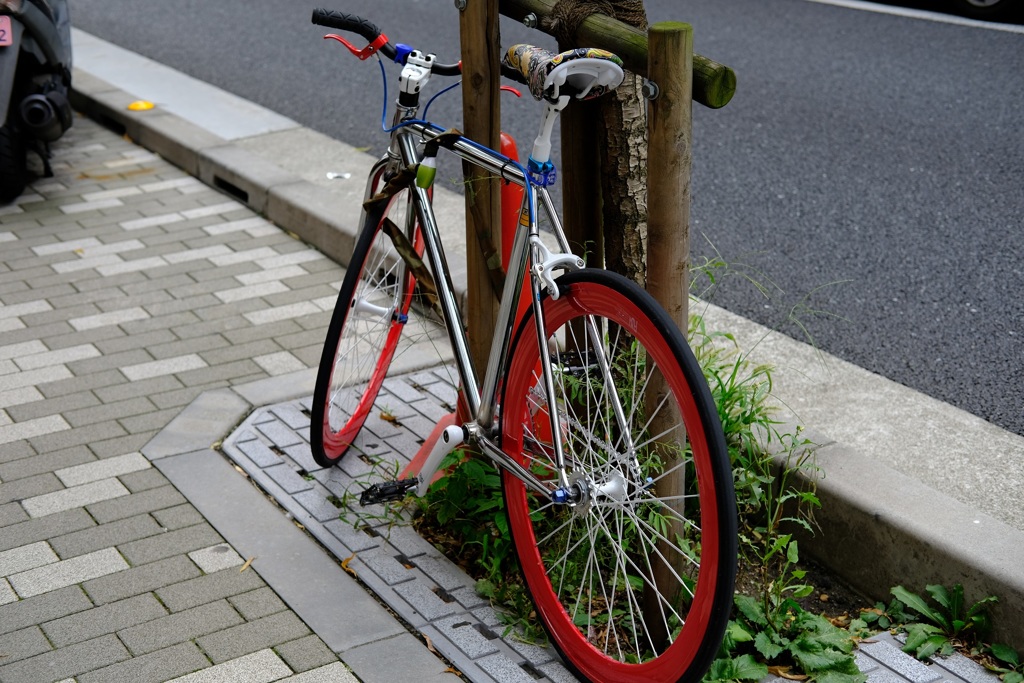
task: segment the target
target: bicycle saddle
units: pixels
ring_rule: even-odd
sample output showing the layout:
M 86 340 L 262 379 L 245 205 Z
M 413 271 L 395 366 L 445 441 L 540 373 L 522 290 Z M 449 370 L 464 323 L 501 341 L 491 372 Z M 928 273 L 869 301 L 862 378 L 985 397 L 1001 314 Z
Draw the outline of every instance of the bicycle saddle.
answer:
M 556 100 L 562 95 L 570 95 L 583 100 L 596 98 L 616 88 L 623 80 L 622 60 L 611 52 L 594 48 L 577 48 L 557 54 L 553 54 L 542 48 L 526 44 L 518 44 L 510 47 L 502 60 L 502 68 L 526 84 L 534 98 Z

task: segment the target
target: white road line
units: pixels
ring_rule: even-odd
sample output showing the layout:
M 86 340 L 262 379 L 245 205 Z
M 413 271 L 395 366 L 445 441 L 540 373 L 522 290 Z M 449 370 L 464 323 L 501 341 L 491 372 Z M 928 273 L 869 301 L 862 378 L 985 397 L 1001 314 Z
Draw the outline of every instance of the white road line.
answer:
M 937 12 L 878 4 L 861 0 L 806 0 L 812 2 L 859 10 L 905 17 L 976 28 L 1000 31 L 1024 35 L 1024 26 L 975 20 Z

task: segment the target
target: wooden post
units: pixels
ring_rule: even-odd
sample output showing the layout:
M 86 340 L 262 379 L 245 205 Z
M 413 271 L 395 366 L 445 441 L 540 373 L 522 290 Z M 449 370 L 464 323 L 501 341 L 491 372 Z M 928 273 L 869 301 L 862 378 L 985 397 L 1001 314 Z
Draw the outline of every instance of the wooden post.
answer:
M 464 135 L 496 150 L 500 142 L 500 53 L 498 0 L 467 0 L 460 12 L 461 55 L 463 67 L 463 91 Z M 493 293 L 487 265 L 478 237 L 479 225 L 490 231 L 491 245 L 501 248 L 500 189 L 497 181 L 478 169 L 466 164 L 465 171 L 466 226 L 468 281 L 468 299 L 465 317 L 470 347 L 478 376 L 482 377 L 487 360 L 498 310 L 498 303 Z
M 659 89 L 649 108 L 647 290 L 663 306 L 686 336 L 688 325 L 688 284 L 690 191 L 693 33 L 690 24 L 667 22 L 650 26 L 648 77 Z M 661 411 L 650 427 L 650 433 L 668 435 L 657 443 L 661 458 L 667 470 L 679 464 L 685 443 L 685 435 L 681 415 Z M 678 585 L 677 576 L 685 576 L 687 560 L 669 544 L 660 543 L 661 553 L 674 567 L 659 563 L 654 565 L 654 579 L 662 594 L 672 594 Z M 678 467 L 673 476 L 662 477 L 657 484 L 657 494 L 664 499 L 682 501 L 687 487 L 685 467 Z M 660 375 L 649 378 L 648 409 L 652 409 L 668 389 Z M 660 613 L 657 593 L 645 591 L 645 604 L 655 615 Z M 679 521 L 671 521 L 669 536 L 684 535 L 688 532 Z M 652 633 L 655 642 L 667 639 L 667 633 Z M 679 502 L 679 520 L 686 516 Z
M 602 48 L 613 52 L 622 58 L 627 69 L 637 74 L 651 78 L 648 72 L 648 36 L 642 31 L 605 15 L 594 14 L 583 21 L 576 35 L 581 46 Z M 693 55 L 693 72 L 692 89 L 694 101 L 713 109 L 724 107 L 731 100 L 736 88 L 736 74 L 731 68 L 700 55 Z M 526 16 L 532 14 L 542 21 L 551 15 L 557 0 L 500 0 L 502 14 L 521 22 Z
M 690 187 L 692 108 L 692 26 L 677 22 L 663 22 L 650 27 L 648 78 L 658 87 L 658 95 L 651 103 L 649 111 L 648 178 L 648 253 L 647 276 L 648 291 L 658 300 L 685 334 L 688 322 L 688 285 Z

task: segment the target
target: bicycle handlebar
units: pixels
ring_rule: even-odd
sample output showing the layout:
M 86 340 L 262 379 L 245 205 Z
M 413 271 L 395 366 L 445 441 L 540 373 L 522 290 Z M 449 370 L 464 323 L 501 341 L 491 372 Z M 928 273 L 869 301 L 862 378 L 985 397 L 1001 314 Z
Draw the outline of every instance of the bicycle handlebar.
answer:
M 371 43 L 377 40 L 383 33 L 373 22 L 353 14 L 329 10 L 322 8 L 315 8 L 312 13 L 312 23 L 318 25 L 354 33 L 362 37 Z M 389 41 L 380 46 L 379 51 L 393 61 L 404 63 L 409 53 L 409 48 L 400 51 Z M 446 76 L 461 75 L 461 63 L 451 64 L 435 63 L 432 69 L 433 73 Z

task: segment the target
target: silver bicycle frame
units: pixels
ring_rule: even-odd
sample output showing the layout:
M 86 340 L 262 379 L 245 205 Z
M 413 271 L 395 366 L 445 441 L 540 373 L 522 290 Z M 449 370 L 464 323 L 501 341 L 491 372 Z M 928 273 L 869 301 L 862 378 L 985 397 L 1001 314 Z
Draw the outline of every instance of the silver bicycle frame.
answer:
M 424 241 L 424 251 L 435 278 L 438 297 L 462 386 L 462 392 L 474 423 L 467 427 L 469 436 L 496 465 L 510 471 L 532 489 L 546 496 L 552 495 L 552 489 L 540 481 L 527 469 L 504 453 L 496 442 L 496 394 L 509 349 L 528 261 L 540 265 L 544 254 L 552 256 L 540 243 L 537 214 L 542 209 L 549 220 L 561 254 L 555 259 L 560 267 L 582 268 L 582 259 L 574 257 L 548 192 L 543 186 L 526 193 L 521 211 L 529 211 L 528 227 L 521 222 L 515 236 L 486 368 L 482 383 L 478 381 L 460 312 L 428 191 L 413 184 L 410 189 Z M 371 169 L 371 180 L 387 169 L 411 168 L 420 162 L 419 146 L 440 136 L 442 131 L 418 122 L 410 122 L 394 131 L 389 152 Z M 458 157 L 505 181 L 524 187 L 529 183 L 520 167 L 491 151 L 460 138 L 447 148 Z M 555 386 L 540 299 L 542 283 L 540 277 L 531 277 L 531 297 L 547 405 L 556 405 Z M 568 488 L 565 456 L 560 438 L 552 441 L 560 488 Z M 593 320 L 587 319 L 587 332 L 595 348 L 601 348 L 599 333 Z M 622 426 L 626 417 L 613 389 L 609 387 L 616 415 Z M 559 433 L 557 411 L 549 411 L 552 433 Z M 607 359 L 598 358 L 608 382 Z M 627 443 L 627 453 L 632 453 L 632 443 Z

